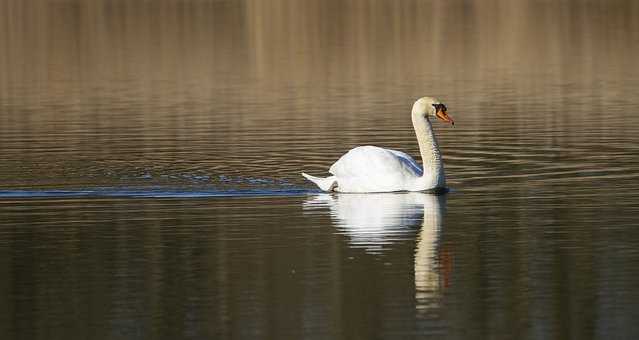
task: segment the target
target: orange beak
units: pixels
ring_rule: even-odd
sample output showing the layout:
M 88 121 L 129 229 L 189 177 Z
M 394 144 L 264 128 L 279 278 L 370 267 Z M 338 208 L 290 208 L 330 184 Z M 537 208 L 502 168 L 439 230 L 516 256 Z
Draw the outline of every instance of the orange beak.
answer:
M 442 110 L 438 110 L 436 113 L 437 118 L 438 118 L 443 121 L 451 124 L 454 125 L 454 122 L 452 118 L 446 112 Z

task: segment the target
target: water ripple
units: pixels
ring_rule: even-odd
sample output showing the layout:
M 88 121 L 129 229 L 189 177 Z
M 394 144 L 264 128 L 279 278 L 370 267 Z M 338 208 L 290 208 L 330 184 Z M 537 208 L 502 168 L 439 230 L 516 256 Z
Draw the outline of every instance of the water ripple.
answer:
M 65 190 L 0 190 L 0 199 L 17 199 L 70 198 L 182 198 L 204 198 L 227 197 L 268 197 L 283 196 L 288 197 L 301 196 L 314 193 L 318 193 L 319 191 L 306 188 L 264 189 L 226 189 L 220 190 L 216 189 L 202 190 L 175 189 L 165 188 L 93 188 L 89 189 Z

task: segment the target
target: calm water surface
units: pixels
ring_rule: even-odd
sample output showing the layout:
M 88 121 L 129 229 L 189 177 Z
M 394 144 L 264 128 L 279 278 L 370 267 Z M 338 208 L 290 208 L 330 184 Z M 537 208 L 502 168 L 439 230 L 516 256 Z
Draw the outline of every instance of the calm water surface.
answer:
M 6 0 L 0 4 L 0 278 L 0 338 L 70 339 L 75 338 L 248 338 L 297 339 L 450 338 L 633 339 L 639 337 L 639 81 L 639 6 L 633 1 L 346 1 L 163 1 L 147 2 Z M 438 196 L 421 193 L 326 195 L 304 181 L 299 172 L 322 175 L 341 154 L 357 145 L 374 144 L 419 154 L 409 115 L 413 100 L 424 95 L 440 97 L 456 121 L 455 127 L 435 123 L 452 192 Z

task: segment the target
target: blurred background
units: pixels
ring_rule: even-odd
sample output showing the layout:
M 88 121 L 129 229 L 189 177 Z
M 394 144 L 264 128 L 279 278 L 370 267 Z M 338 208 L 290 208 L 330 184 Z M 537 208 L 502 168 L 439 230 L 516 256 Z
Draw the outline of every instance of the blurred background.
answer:
M 585 141 L 584 129 L 613 129 L 615 136 L 628 138 L 635 124 L 639 71 L 636 63 L 639 47 L 639 5 L 633 1 L 316 1 L 23 1 L 3 0 L 0 15 L 0 104 L 1 179 L 3 187 L 90 185 L 142 179 L 142 183 L 186 179 L 252 174 L 302 183 L 298 171 L 320 171 L 352 145 L 385 143 L 417 154 L 408 113 L 414 99 L 427 95 L 440 98 L 459 122 L 454 132 L 444 129 L 440 134 L 445 148 L 455 143 L 474 144 L 505 129 L 518 132 L 534 124 L 534 132 L 561 131 L 538 140 L 547 145 Z M 452 153 L 448 167 L 457 167 Z
M 403 0 L 217 0 L 0 0 L 0 278 L 0 338 L 342 338 L 346 339 L 446 337 L 453 338 L 638 338 L 639 230 L 639 2 L 628 0 Z M 456 126 L 433 123 L 446 166 L 449 195 L 323 196 L 298 174 L 302 171 L 321 176 L 339 156 L 356 145 L 380 145 L 420 155 L 409 116 L 412 103 L 421 96 L 435 96 L 447 105 Z

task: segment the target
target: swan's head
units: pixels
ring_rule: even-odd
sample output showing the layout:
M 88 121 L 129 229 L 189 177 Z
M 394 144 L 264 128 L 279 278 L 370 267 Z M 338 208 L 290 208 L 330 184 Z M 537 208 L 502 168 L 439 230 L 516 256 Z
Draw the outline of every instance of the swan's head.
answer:
M 439 119 L 444 122 L 454 124 L 452 117 L 448 115 L 446 106 L 438 100 L 434 98 L 426 97 L 422 97 L 415 102 L 412 109 L 412 113 L 413 117 L 419 117 L 423 118 L 434 117 Z

